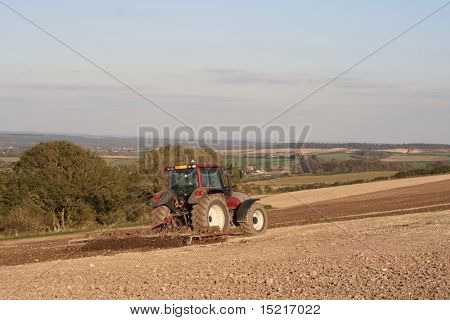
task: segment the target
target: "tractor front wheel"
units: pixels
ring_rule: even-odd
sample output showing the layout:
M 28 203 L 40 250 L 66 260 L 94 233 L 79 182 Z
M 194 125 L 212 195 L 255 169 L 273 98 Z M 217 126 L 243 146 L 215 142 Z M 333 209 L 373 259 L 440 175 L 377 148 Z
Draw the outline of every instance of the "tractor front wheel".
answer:
M 222 232 L 227 231 L 230 225 L 230 221 L 228 212 L 225 200 L 225 197 L 221 194 L 211 194 L 205 196 L 200 202 L 200 203 L 194 206 L 192 210 L 192 227 L 194 231 L 199 232 L 209 232 L 218 231 Z
M 247 212 L 245 221 L 240 223 L 243 233 L 248 236 L 252 236 L 262 234 L 266 232 L 267 226 L 267 214 L 263 206 L 259 203 L 255 202 L 250 207 Z

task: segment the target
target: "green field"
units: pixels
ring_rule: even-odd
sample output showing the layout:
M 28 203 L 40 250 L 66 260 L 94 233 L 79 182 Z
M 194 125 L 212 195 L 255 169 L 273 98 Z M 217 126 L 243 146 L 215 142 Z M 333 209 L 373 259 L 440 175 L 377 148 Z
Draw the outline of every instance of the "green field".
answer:
M 104 158 L 108 165 L 114 166 L 131 165 L 137 163 L 137 159 L 133 159 L 115 158 Z
M 378 172 L 371 172 L 351 173 L 331 175 L 309 176 L 299 176 L 285 177 L 267 180 L 253 181 L 250 183 L 262 186 L 268 185 L 281 187 L 282 186 L 292 186 L 306 184 L 323 183 L 327 184 L 340 183 L 346 183 L 358 180 L 362 180 L 367 181 L 372 180 L 379 177 L 391 177 L 397 173 L 394 171 L 382 171 Z
M 231 156 L 229 155 L 224 157 L 225 165 L 238 163 L 243 165 L 241 166 L 249 165 L 259 167 L 267 167 L 269 166 L 273 168 L 291 166 L 297 163 L 299 159 L 291 159 L 287 156 L 283 157 L 281 156 L 277 157 L 263 156 L 265 155 L 257 156 Z M 351 153 L 340 152 L 338 153 L 320 154 L 314 155 L 318 158 L 325 161 L 338 160 L 348 160 L 355 159 Z
M 428 168 L 426 167 L 431 167 L 433 164 L 433 162 L 422 162 L 418 161 L 420 162 L 410 162 L 411 165 L 415 167 L 413 168 L 419 169 Z
M 437 156 L 446 156 L 450 157 L 450 152 L 442 152 L 440 153 L 429 153 L 426 155 Z
M 21 158 L 17 157 L 0 157 L 1 162 L 2 161 L 9 162 L 16 162 Z
M 352 155 L 351 153 L 332 153 L 328 154 L 318 154 L 317 157 L 322 160 L 327 161 L 336 160 L 341 161 L 355 159 Z
M 258 156 L 226 156 L 223 160 L 225 166 L 232 165 L 236 165 L 240 167 L 243 167 L 247 165 L 256 167 L 257 168 L 267 168 L 269 167 L 273 169 L 277 169 L 279 167 L 290 167 L 296 164 L 298 161 L 294 159 L 290 159 L 286 157 L 284 158 L 280 157 L 276 157 L 270 158 L 272 157 Z

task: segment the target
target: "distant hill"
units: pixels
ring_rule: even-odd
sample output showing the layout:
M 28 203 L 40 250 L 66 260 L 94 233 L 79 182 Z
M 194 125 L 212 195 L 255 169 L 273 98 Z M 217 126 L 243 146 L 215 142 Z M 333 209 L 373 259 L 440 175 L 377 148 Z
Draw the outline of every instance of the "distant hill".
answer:
M 124 137 L 106 136 L 84 135 L 54 134 L 28 133 L 0 132 L 0 154 L 7 155 L 17 155 L 37 144 L 41 142 L 55 141 L 59 141 L 63 140 L 71 142 L 93 151 L 101 153 L 127 154 L 133 152 L 137 152 L 138 142 L 136 137 Z M 250 143 L 251 147 L 261 148 L 270 146 L 276 148 L 318 148 L 322 149 L 333 148 L 343 148 L 367 150 L 409 149 L 449 149 L 450 145 L 446 144 L 432 144 L 420 143 L 398 144 L 370 143 L 306 143 L 302 144 L 294 143 L 288 143 L 274 144 L 261 141 Z M 237 141 L 222 141 L 216 146 L 220 148 L 230 148 L 243 146 L 247 144 Z M 170 144 L 180 144 L 188 146 L 195 146 L 197 143 L 182 141 L 175 141 L 172 139 L 161 139 L 159 146 Z
M 99 153 L 122 152 L 128 153 L 136 150 L 136 139 L 134 138 L 106 137 L 108 136 L 84 136 L 49 134 L 12 133 L 0 133 L 0 154 L 7 155 L 18 155 L 37 144 L 41 142 L 56 141 L 68 141 L 76 144 L 86 149 L 99 152 Z
M 284 144 L 278 144 L 275 146 L 282 148 L 282 147 L 287 148 L 287 147 L 294 148 L 324 148 L 322 149 L 339 148 L 358 149 L 365 150 L 378 150 L 401 149 L 450 149 L 450 144 L 438 144 L 416 143 L 398 144 L 376 143 L 305 143 L 301 144 L 295 143 L 286 143 Z

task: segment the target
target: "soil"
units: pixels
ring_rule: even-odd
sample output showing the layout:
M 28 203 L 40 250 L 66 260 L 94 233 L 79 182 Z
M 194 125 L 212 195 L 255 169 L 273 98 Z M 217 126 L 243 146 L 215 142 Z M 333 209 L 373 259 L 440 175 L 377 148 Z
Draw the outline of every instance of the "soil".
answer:
M 277 209 L 268 211 L 269 223 L 268 229 L 289 226 L 358 219 L 379 216 L 401 215 L 427 211 L 430 212 L 450 209 L 450 179 L 446 181 L 360 195 L 327 201 L 299 205 L 284 209 Z M 0 265 L 16 265 L 63 259 L 70 259 L 102 255 L 111 255 L 128 251 L 149 251 L 184 246 L 188 240 L 191 244 L 201 244 L 224 241 L 226 237 L 204 238 L 189 239 L 188 235 L 181 235 L 177 233 L 166 232 L 162 234 L 153 234 L 148 228 L 128 229 L 59 237 L 47 237 L 43 239 L 28 239 L 16 241 L 0 241 Z M 293 197 L 293 202 L 302 203 L 302 198 Z M 232 232 L 240 233 L 235 228 Z
M 302 198 L 294 198 L 297 206 L 269 211 L 269 230 L 265 235 L 249 238 L 192 238 L 168 232 L 156 236 L 146 228 L 139 228 L 53 237 L 0 242 L 0 299 L 22 298 L 74 299 L 291 299 L 449 299 L 449 268 L 450 180 L 442 181 L 306 204 L 302 204 Z
M 262 198 L 261 202 L 266 205 L 270 205 L 275 208 L 287 208 L 299 205 L 299 199 L 306 204 L 352 196 L 377 192 L 424 184 L 428 183 L 437 182 L 450 180 L 450 174 L 441 175 L 392 180 L 358 184 L 326 188 L 285 193 L 267 196 Z
M 269 217 L 269 228 L 275 228 L 285 226 L 358 219 L 379 216 L 384 216 L 408 214 L 420 212 L 430 212 L 446 210 L 450 209 L 450 180 L 445 181 L 372 193 L 346 197 L 338 199 L 307 204 L 302 204 L 302 198 L 298 197 L 293 198 L 299 205 L 284 209 L 271 210 Z
M 234 238 L 223 243 L 192 246 L 145 252 L 128 252 L 112 256 L 99 256 L 22 265 L 0 267 L 0 298 L 5 299 L 300 299 L 449 299 L 449 237 L 450 211 L 404 215 L 271 229 L 265 235 L 249 238 Z
M 150 232 L 148 226 L 147 228 L 138 229 L 134 232 L 127 231 L 125 232 L 117 231 L 100 234 L 96 233 L 90 234 L 86 237 L 78 237 L 74 238 L 68 237 L 49 239 L 34 242 L 29 240 L 28 241 L 7 243 L 0 246 L 0 265 L 17 265 L 47 261 L 71 259 L 101 255 L 107 256 L 116 254 L 122 252 L 141 252 L 180 247 L 189 244 L 201 244 L 216 243 L 224 241 L 226 237 L 203 237 L 179 234 L 180 233 L 164 233 L 160 234 Z

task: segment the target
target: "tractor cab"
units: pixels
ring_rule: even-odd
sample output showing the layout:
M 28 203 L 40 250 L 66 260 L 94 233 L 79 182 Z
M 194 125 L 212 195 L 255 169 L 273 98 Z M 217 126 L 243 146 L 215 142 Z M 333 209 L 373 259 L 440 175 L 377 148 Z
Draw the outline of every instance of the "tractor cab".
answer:
M 179 196 L 191 194 L 193 191 L 199 187 L 198 172 L 197 168 L 193 167 L 188 168 L 183 166 L 183 168 L 173 169 L 167 169 L 168 173 L 168 186 L 170 191 Z
M 212 190 L 221 191 L 228 195 L 232 190 L 231 180 L 228 172 L 220 166 L 216 164 L 191 164 L 189 165 L 181 165 L 173 167 L 167 167 L 165 171 L 168 171 L 168 186 L 170 191 L 179 196 L 189 196 L 195 189 L 202 188 Z

